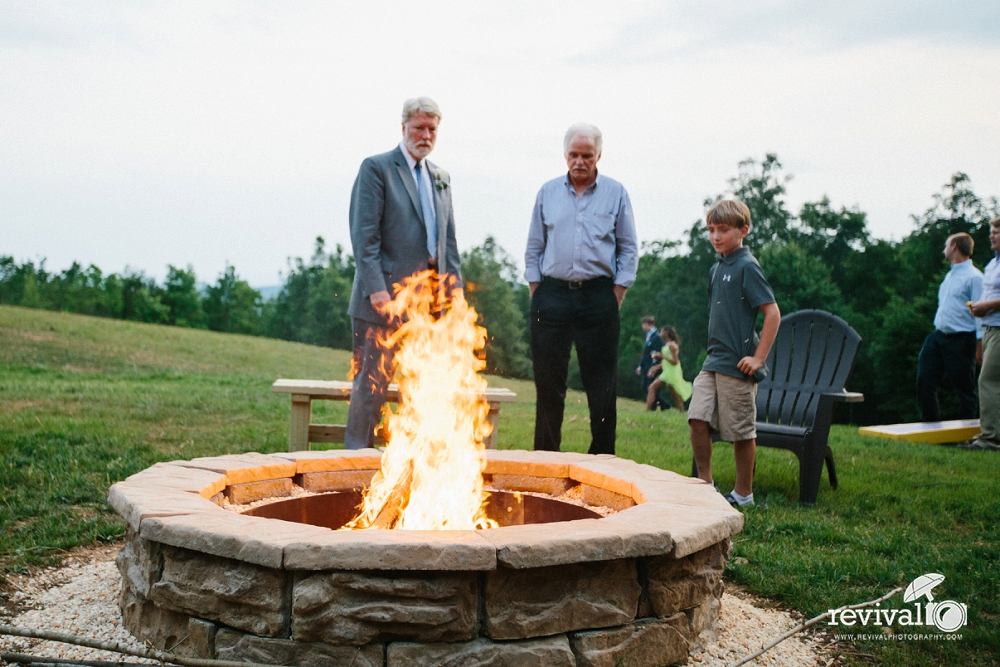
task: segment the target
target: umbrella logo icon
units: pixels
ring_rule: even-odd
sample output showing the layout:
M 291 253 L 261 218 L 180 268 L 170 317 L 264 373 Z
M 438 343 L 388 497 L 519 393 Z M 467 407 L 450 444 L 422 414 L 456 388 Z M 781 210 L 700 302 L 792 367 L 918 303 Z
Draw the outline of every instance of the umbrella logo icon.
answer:
M 967 607 L 964 603 L 948 600 L 938 603 L 933 602 L 932 590 L 944 581 L 945 577 L 937 573 L 929 573 L 916 578 L 907 588 L 904 592 L 904 602 L 918 602 L 922 598 L 926 598 L 927 602 L 925 607 L 928 624 L 932 624 L 941 631 L 950 633 L 955 631 L 967 624 Z
M 929 573 L 916 578 L 907 588 L 904 593 L 904 602 L 909 602 L 918 601 L 921 597 L 925 597 L 929 601 L 933 601 L 932 590 L 946 579 L 943 575 L 935 573 Z

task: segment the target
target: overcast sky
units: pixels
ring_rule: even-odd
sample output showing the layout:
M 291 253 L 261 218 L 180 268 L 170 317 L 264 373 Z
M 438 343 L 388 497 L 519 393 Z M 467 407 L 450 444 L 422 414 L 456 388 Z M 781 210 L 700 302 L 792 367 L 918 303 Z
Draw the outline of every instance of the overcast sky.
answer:
M 923 212 L 955 171 L 967 172 L 980 196 L 1000 195 L 1000 1 L 876 0 L 733 2 L 336 2 L 0 2 L 0 253 L 21 260 L 47 258 L 48 269 L 63 270 L 74 260 L 118 272 L 130 265 L 162 280 L 168 265 L 193 265 L 200 281 L 213 282 L 228 260 L 254 286 L 278 284 L 288 256 L 309 256 L 317 234 L 350 248 L 347 218 L 351 186 L 362 158 L 391 149 L 399 141 L 401 102 L 418 94 L 434 97 L 445 114 L 432 160 L 451 174 L 460 248 L 465 250 L 491 235 L 521 263 L 534 194 L 542 183 L 565 172 L 561 142 L 566 127 L 579 120 L 597 124 L 606 136 L 600 171 L 622 182 L 630 192 L 641 240 L 677 239 L 703 214 L 702 199 L 724 191 L 740 160 L 774 151 L 794 178 L 788 186 L 792 211 L 827 194 L 835 205 L 856 206 L 869 214 L 870 231 L 882 238 L 900 238 L 913 229 L 909 214 Z

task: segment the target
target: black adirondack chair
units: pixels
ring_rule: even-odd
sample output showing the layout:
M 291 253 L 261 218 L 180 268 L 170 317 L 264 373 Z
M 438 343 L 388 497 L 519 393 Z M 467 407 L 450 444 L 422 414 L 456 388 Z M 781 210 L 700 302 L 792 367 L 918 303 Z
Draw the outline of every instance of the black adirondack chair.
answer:
M 791 450 L 799 459 L 799 502 L 806 506 L 816 502 L 824 461 L 827 467 L 830 485 L 834 490 L 838 486 L 833 454 L 828 444 L 828 438 L 834 405 L 839 402 L 863 402 L 863 394 L 845 391 L 845 385 L 851 374 L 861 339 L 860 335 L 842 319 L 828 312 L 819 310 L 802 310 L 783 317 L 776 340 L 767 358 L 770 374 L 758 384 L 757 405 L 757 445 Z

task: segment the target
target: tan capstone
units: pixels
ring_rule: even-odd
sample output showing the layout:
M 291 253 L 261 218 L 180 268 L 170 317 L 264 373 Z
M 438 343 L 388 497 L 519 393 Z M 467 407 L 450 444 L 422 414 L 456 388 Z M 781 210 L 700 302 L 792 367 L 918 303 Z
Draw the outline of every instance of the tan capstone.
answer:
M 124 482 L 134 482 L 152 486 L 158 486 L 186 491 L 199 494 L 204 498 L 209 499 L 224 489 L 226 485 L 225 475 L 217 472 L 187 467 L 174 462 L 160 462 L 127 478 Z
M 218 507 L 210 501 L 194 493 L 161 485 L 153 485 L 140 481 L 126 481 L 112 485 L 108 493 L 108 502 L 125 520 L 129 527 L 137 530 L 143 520 L 155 517 L 165 517 L 219 511 Z
M 567 452 L 533 451 L 519 450 L 486 450 L 484 454 L 486 458 L 486 467 L 484 472 L 488 474 L 521 474 L 542 477 L 552 477 L 569 478 L 569 467 L 572 463 L 592 459 L 590 455 Z
M 173 463 L 181 466 L 212 471 L 225 474 L 227 485 L 239 484 L 294 476 L 296 469 L 296 463 L 280 457 L 251 452 L 243 454 L 196 458 L 189 461 L 178 461 Z
M 353 530 L 331 531 L 288 543 L 284 551 L 284 568 L 295 570 L 407 570 L 450 571 L 491 570 L 496 568 L 496 548 L 486 539 L 474 531 Z
M 328 450 L 280 452 L 270 456 L 295 462 L 297 474 L 335 471 L 379 469 L 381 460 L 381 453 L 376 449 L 367 448 L 354 450 Z
M 255 564 L 274 569 L 283 568 L 284 549 L 288 544 L 332 533 L 328 528 L 245 515 L 227 511 L 212 505 L 214 511 L 181 516 L 146 519 L 141 525 L 140 535 L 143 539 L 164 544 Z
M 623 538 L 603 519 L 583 519 L 553 524 L 532 524 L 508 526 L 498 530 L 480 530 L 476 532 L 496 547 L 496 558 L 498 563 L 510 568 L 523 569 L 592 561 L 617 560 L 627 556 Z

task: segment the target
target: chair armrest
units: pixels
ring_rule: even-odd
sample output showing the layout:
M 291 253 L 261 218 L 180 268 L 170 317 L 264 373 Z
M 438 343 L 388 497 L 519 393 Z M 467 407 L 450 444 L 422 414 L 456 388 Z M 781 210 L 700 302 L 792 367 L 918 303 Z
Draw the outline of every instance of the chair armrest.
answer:
M 864 402 L 864 393 L 854 392 L 849 392 L 845 390 L 841 392 L 829 392 L 821 394 L 824 397 L 831 397 L 835 402 L 856 403 Z

